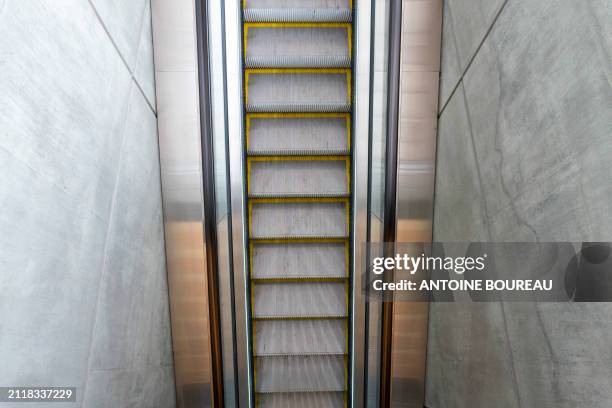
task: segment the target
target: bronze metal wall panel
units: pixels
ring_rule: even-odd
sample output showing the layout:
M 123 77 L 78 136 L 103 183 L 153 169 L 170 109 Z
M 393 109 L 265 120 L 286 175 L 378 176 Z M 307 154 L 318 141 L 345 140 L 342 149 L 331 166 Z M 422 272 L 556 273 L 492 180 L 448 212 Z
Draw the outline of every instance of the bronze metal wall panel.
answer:
M 211 343 L 204 229 L 202 172 L 195 20 L 195 10 L 193 1 L 152 0 L 156 90 L 162 183 L 167 262 L 177 397 L 179 408 L 211 406 L 213 398 L 211 383 Z
M 442 6 L 442 0 L 403 0 L 402 18 L 398 144 L 397 206 L 396 242 L 430 242 L 432 238 L 432 226 L 437 112 Z M 423 407 L 427 341 L 428 315 L 428 303 L 395 302 L 393 309 L 393 324 L 391 379 L 391 407 Z

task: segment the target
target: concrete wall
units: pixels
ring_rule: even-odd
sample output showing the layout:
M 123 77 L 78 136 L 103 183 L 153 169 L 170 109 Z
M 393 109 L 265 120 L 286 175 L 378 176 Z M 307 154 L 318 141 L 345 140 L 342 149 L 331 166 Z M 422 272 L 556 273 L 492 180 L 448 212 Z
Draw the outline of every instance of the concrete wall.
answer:
M 56 407 L 173 407 L 175 403 L 160 189 L 160 174 L 156 123 L 150 6 L 148 0 L 38 0 L 34 1 L 0 0 L 0 385 L 57 385 L 77 387 L 77 404 L 52 404 Z
M 612 0 L 445 0 L 434 226 L 435 241 L 583 241 L 612 240 L 612 22 Z M 427 405 L 432 408 L 465 407 L 608 407 L 612 398 L 612 307 L 605 304 L 434 304 L 431 309 L 427 381 Z

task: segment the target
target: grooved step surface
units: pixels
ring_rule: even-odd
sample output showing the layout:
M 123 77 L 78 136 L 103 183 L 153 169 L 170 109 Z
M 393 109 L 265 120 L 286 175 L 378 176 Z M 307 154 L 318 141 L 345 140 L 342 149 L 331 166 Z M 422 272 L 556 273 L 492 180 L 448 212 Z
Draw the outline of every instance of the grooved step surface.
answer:
M 249 117 L 249 149 L 257 150 L 274 149 L 348 149 L 348 127 L 347 118 L 343 116 L 337 117 Z
M 340 408 L 344 407 L 345 392 L 311 392 L 309 393 L 282 393 L 262 394 L 257 396 L 258 400 L 258 407 L 263 408 Z
M 254 244 L 251 255 L 252 263 L 252 278 L 281 278 L 317 276 L 347 276 L 347 259 L 348 253 L 345 243 L 272 243 Z
M 347 149 L 280 149 L 275 150 L 270 148 L 269 150 L 248 150 L 247 153 L 248 156 L 324 156 L 343 155 L 347 156 L 351 152 Z
M 285 160 L 281 161 L 250 161 L 250 192 L 255 194 L 264 192 L 273 193 L 315 193 L 348 192 L 347 167 L 347 160 L 321 160 L 317 161 L 305 160 Z
M 350 193 L 346 192 L 342 193 L 338 192 L 320 193 L 270 193 L 262 192 L 260 193 L 250 193 L 248 196 L 255 199 L 260 198 L 284 199 L 287 198 L 350 198 Z
M 347 288 L 345 283 L 328 282 L 322 283 L 299 282 L 297 283 L 260 283 L 254 284 L 253 292 L 254 300 L 254 317 L 268 317 L 285 316 L 289 317 L 296 316 L 341 316 L 346 315 L 346 294 Z
M 297 354 L 343 354 L 347 352 L 347 343 L 348 337 L 346 321 L 342 320 L 300 320 L 280 321 L 257 321 L 255 329 L 255 354 L 259 356 L 268 355 Z
M 297 113 L 304 112 L 313 113 L 350 112 L 351 108 L 350 104 L 324 104 L 312 103 L 308 104 L 292 103 L 279 104 L 269 103 L 263 104 L 246 104 L 246 111 L 250 113 Z
M 351 66 L 351 60 L 349 57 L 337 56 L 248 56 L 245 61 L 245 67 L 248 68 L 346 68 Z
M 300 237 L 323 236 L 338 236 L 342 237 L 347 235 L 347 210 L 345 202 L 289 202 L 271 203 L 254 201 L 252 205 L 251 219 L 251 234 L 255 237 L 276 237 L 291 236 Z
M 348 79 L 346 73 L 278 73 L 250 72 L 248 76 L 248 105 L 253 107 L 262 106 L 276 106 L 277 111 L 281 111 L 283 104 L 294 108 L 298 106 L 336 106 L 340 107 L 349 105 L 348 92 Z
M 338 57 L 349 60 L 349 31 L 347 27 L 294 27 L 290 26 L 278 28 L 272 27 L 251 26 L 247 25 L 247 37 L 246 60 L 248 64 L 249 58 L 273 57 L 280 58 L 292 57 L 292 58 L 317 61 L 313 58 Z M 308 67 L 315 67 L 320 64 L 312 64 Z
M 281 356 L 277 357 L 256 357 L 255 367 L 257 374 L 255 391 L 261 393 L 329 391 L 345 391 L 346 385 L 345 356 Z
M 347 8 L 343 9 L 330 9 L 299 8 L 289 9 L 267 8 L 249 8 L 244 11 L 244 18 L 245 22 L 274 22 L 278 23 L 295 22 L 349 22 L 353 19 L 351 10 Z
M 330 10 L 339 9 L 348 9 L 350 6 L 350 0 L 246 0 L 244 4 L 245 9 L 257 8 L 270 9 L 281 9 L 291 11 L 289 10 L 302 9 L 326 9 Z

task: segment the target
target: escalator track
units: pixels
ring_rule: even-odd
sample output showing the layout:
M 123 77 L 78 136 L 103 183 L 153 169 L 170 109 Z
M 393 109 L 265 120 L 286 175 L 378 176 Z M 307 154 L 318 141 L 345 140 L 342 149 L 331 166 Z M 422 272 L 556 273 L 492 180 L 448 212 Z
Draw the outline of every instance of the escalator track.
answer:
M 352 172 L 351 128 L 352 124 L 352 3 L 348 0 L 243 0 L 243 45 L 246 176 L 248 235 L 252 377 L 255 405 L 261 407 L 343 407 L 348 405 L 349 377 L 350 299 L 351 176 Z

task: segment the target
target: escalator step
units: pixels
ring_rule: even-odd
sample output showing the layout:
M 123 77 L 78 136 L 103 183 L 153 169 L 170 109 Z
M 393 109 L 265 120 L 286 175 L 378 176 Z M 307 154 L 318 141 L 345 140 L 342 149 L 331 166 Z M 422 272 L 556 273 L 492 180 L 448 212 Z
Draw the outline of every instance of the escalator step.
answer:
M 345 392 L 317 392 L 315 393 L 280 393 L 262 394 L 256 396 L 258 402 L 257 406 L 261 408 L 310 408 L 314 407 L 321 408 L 341 408 L 345 406 L 344 400 Z
M 256 358 L 255 366 L 257 374 L 255 388 L 255 392 L 262 393 L 295 392 L 346 391 L 345 356 L 277 356 Z
M 272 202 L 253 200 L 249 200 L 250 212 L 250 238 L 271 238 L 342 238 L 348 236 L 348 200 L 339 200 L 329 199 L 329 201 L 313 202 L 290 201 Z
M 325 149 L 314 149 L 311 148 L 307 149 L 270 149 L 248 150 L 247 153 L 248 156 L 327 156 L 342 155 L 347 156 L 351 153 L 349 149 L 344 149 L 340 148 L 336 149 L 331 148 Z
M 319 150 L 349 150 L 349 143 L 350 119 L 349 114 L 344 113 L 310 114 L 294 113 L 296 114 L 247 114 L 247 129 L 248 149 L 253 151 L 280 150 L 302 150 L 306 149 Z
M 342 157 L 332 156 L 323 161 L 319 158 L 304 157 L 300 159 L 278 160 L 278 157 L 249 160 L 249 192 L 256 193 L 266 192 L 272 194 L 282 194 L 286 193 L 305 194 L 349 192 L 348 174 L 349 165 L 347 160 Z
M 349 68 L 351 65 L 351 59 L 347 56 L 264 56 L 258 57 L 256 56 L 246 57 L 245 64 L 245 68 Z
M 328 24 L 278 23 L 245 24 L 245 44 L 246 48 L 245 63 L 248 67 L 250 59 L 254 59 L 255 62 L 268 60 L 283 65 L 294 63 L 299 63 L 307 68 L 324 67 L 326 61 L 345 64 L 350 61 L 351 29 L 351 24 Z
M 263 279 L 305 277 L 339 277 L 348 275 L 347 259 L 349 254 L 347 244 L 343 242 L 295 242 L 293 243 L 253 243 L 251 251 L 251 275 L 253 279 Z
M 322 320 L 332 320 L 330 319 L 339 320 L 345 320 L 349 317 L 346 314 L 342 315 L 319 315 L 321 316 L 313 315 L 306 315 L 302 316 L 298 315 L 292 316 L 285 315 L 271 316 L 253 316 L 252 319 L 254 321 L 299 321 Z
M 253 297 L 253 316 L 257 318 L 276 317 L 305 317 L 314 316 L 318 317 L 329 316 L 345 316 L 347 312 L 346 295 L 347 283 L 328 282 L 324 283 L 298 282 L 300 283 L 268 283 L 254 284 L 252 289 Z
M 350 112 L 351 108 L 350 104 L 344 104 L 340 103 L 336 104 L 318 104 L 320 103 L 302 104 L 297 103 L 291 104 L 271 104 L 246 104 L 246 111 L 250 113 L 296 113 L 302 112 L 313 113 L 342 112 Z
M 347 353 L 347 328 L 345 320 L 312 320 L 258 321 L 254 329 L 254 352 L 256 356 L 292 354 L 332 354 L 343 355 Z
M 352 22 L 352 13 L 350 9 L 343 9 L 333 8 L 325 9 L 323 8 L 319 9 L 295 8 L 291 9 L 271 8 L 248 8 L 244 10 L 243 18 L 245 22 L 336 22 Z
M 258 192 L 254 193 L 249 193 L 249 198 L 256 199 L 260 199 L 264 198 L 273 199 L 298 198 L 302 198 L 306 199 L 313 198 L 346 198 L 350 197 L 350 193 L 346 192 L 332 192 L 310 193 L 285 193 L 287 192 L 279 193 Z
M 261 394 L 256 396 L 258 402 L 257 406 L 261 408 L 310 408 L 314 407 L 321 408 L 341 408 L 345 406 L 344 402 L 345 396 L 345 392 L 312 392 L 310 393 L 277 393 Z
M 250 239 L 256 241 L 279 241 L 302 240 L 322 240 L 341 239 L 345 239 L 349 237 L 348 234 L 338 235 L 320 235 L 314 234 L 310 235 L 300 234 L 273 235 L 261 235 L 251 234 Z

